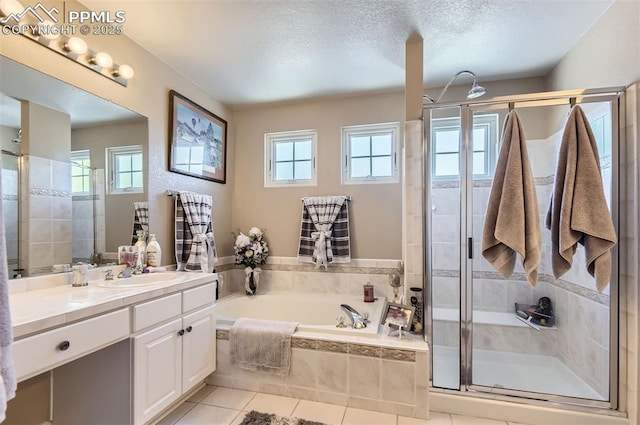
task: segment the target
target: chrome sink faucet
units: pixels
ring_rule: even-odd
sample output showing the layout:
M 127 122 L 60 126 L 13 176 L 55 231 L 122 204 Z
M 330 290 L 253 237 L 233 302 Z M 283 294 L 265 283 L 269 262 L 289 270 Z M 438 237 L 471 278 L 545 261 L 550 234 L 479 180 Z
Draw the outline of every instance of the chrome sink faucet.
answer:
M 350 317 L 352 327 L 356 329 L 361 329 L 366 327 L 366 322 L 363 316 L 350 306 L 346 304 L 341 304 L 341 308 L 347 313 L 347 317 Z
M 139 271 L 138 267 L 134 265 L 130 266 L 129 266 L 124 269 L 118 274 L 118 278 L 129 278 L 133 275 L 141 274 L 141 271 Z

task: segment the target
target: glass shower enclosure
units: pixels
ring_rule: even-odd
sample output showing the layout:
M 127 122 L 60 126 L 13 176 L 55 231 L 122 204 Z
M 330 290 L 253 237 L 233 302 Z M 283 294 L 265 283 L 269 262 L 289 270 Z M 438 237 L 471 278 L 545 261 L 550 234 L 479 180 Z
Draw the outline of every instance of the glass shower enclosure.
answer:
M 617 246 L 613 250 L 614 264 L 610 285 L 602 292 L 597 292 L 594 279 L 587 272 L 582 245 L 576 252 L 572 269 L 556 280 L 551 269 L 551 248 L 550 231 L 545 228 L 545 217 L 553 187 L 558 151 L 567 114 L 572 104 L 579 104 L 586 113 L 597 142 L 606 199 L 617 231 L 619 117 L 621 91 L 593 91 L 544 93 L 451 104 L 436 104 L 425 106 L 425 198 L 429 212 L 425 219 L 426 270 L 428 338 L 432 352 L 432 386 L 448 390 L 486 393 L 615 409 L 617 401 L 618 341 L 618 296 Z M 528 284 L 518 256 L 514 274 L 506 279 L 483 258 L 481 251 L 482 233 L 505 116 L 512 107 L 518 112 L 526 135 L 528 153 L 537 194 L 543 249 L 537 284 L 533 287 Z M 551 300 L 554 316 L 551 326 L 532 326 L 516 316 L 516 305 L 536 305 L 543 296 Z

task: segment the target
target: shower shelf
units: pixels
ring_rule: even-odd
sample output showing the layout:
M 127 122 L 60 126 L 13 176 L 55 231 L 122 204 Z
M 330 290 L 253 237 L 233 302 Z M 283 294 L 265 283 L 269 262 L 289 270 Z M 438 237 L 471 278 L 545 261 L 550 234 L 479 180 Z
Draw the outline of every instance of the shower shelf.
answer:
M 478 311 L 473 311 L 473 324 L 494 325 L 528 328 L 530 327 L 518 319 L 517 318 L 514 313 L 502 312 Z M 457 322 L 460 318 L 459 310 L 455 309 L 441 308 L 433 308 L 433 321 L 440 321 Z M 557 326 L 551 327 L 541 327 L 542 330 L 558 330 Z

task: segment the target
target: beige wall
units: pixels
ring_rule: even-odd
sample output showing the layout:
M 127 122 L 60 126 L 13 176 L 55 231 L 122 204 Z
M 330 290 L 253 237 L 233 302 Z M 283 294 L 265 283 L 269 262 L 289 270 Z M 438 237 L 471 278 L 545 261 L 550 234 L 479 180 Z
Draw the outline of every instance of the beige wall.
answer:
M 70 116 L 66 113 L 31 102 L 22 100 L 21 105 L 22 141 L 22 153 L 43 158 L 59 161 L 68 162 L 70 158 L 71 129 Z
M 148 128 L 147 119 L 133 121 L 73 129 L 71 135 L 71 144 L 72 150 L 90 150 L 91 166 L 96 169 L 105 169 L 105 149 L 109 147 L 139 145 L 143 145 L 144 158 L 148 158 Z M 105 210 L 106 238 L 106 252 L 116 252 L 118 246 L 131 244 L 133 222 L 133 202 L 147 200 L 148 178 L 145 172 L 144 192 L 131 194 L 105 194 Z M 144 162 L 144 169 L 148 170 L 148 161 Z
M 402 196 L 401 184 L 341 185 L 341 126 L 404 121 L 404 93 L 399 91 L 394 93 L 315 100 L 299 103 L 257 107 L 235 111 L 237 155 L 234 168 L 236 184 L 234 199 L 233 229 L 240 229 L 246 232 L 252 226 L 265 228 L 272 256 L 297 256 L 297 251 L 301 214 L 301 197 L 320 195 L 351 195 L 353 200 L 350 207 L 352 258 L 401 259 L 401 218 Z M 316 187 L 264 188 L 264 133 L 316 128 L 318 132 L 317 158 L 318 182 Z
M 135 69 L 135 76 L 126 88 L 90 70 L 24 37 L 11 35 L 0 35 L 0 54 L 10 58 L 127 108 L 148 118 L 149 122 L 149 186 L 150 224 L 163 248 L 163 264 L 174 263 L 173 246 L 173 200 L 165 194 L 166 189 L 190 190 L 209 194 L 214 197 L 214 227 L 219 256 L 232 254 L 231 219 L 231 196 L 234 186 L 233 171 L 227 173 L 227 184 L 225 185 L 168 172 L 168 138 L 169 90 L 173 89 L 229 122 L 227 162 L 228 170 L 232 170 L 234 161 L 234 122 L 231 110 L 132 41 L 125 36 L 85 36 L 90 49 L 107 51 L 117 63 L 127 63 Z M 62 1 L 43 1 L 46 7 L 56 6 L 62 11 Z M 65 7 L 69 9 L 84 9 L 75 1 L 67 1 Z
M 626 86 L 640 79 L 640 2 L 636 0 L 617 0 L 612 5 L 603 15 L 600 19 L 578 42 L 552 70 L 547 77 L 547 90 L 562 90 L 622 86 Z

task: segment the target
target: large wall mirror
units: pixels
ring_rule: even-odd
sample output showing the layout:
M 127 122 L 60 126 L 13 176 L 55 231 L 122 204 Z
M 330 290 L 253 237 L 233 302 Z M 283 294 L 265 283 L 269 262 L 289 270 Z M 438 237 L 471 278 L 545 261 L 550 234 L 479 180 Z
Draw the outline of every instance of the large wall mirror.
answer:
M 10 277 L 27 276 L 58 271 L 66 264 L 81 262 L 91 263 L 112 261 L 119 245 L 131 245 L 134 225 L 134 204 L 147 201 L 148 119 L 127 109 L 0 55 L 0 139 L 2 150 L 2 197 Z

